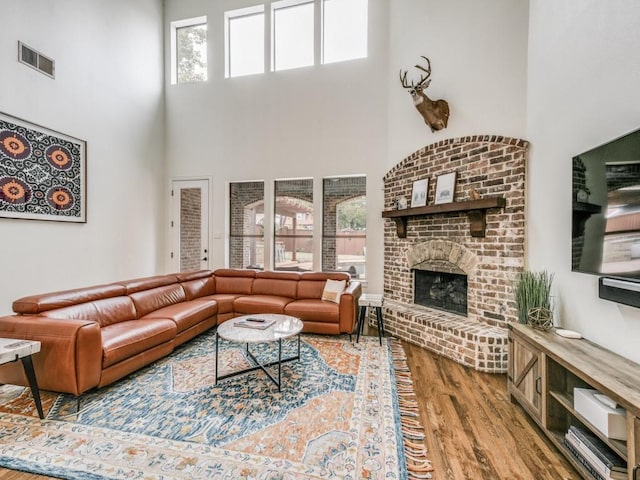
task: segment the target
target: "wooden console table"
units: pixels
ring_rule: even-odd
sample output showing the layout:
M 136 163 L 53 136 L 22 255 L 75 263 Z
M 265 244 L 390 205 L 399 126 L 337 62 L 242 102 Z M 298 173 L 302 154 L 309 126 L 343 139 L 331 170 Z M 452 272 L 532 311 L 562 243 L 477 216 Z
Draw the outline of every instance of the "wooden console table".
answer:
M 638 480 L 640 475 L 640 366 L 585 339 L 568 339 L 559 336 L 552 331 L 545 332 L 518 324 L 511 324 L 509 328 L 509 360 L 508 391 L 512 401 L 518 403 L 523 407 L 551 441 L 585 479 L 593 480 L 593 476 L 577 459 L 564 444 L 565 435 L 570 425 L 578 425 L 592 432 L 627 463 L 627 479 Z M 626 410 L 627 437 L 626 441 L 609 438 L 600 432 L 584 417 L 574 409 L 574 391 L 575 387 L 594 389 L 609 397 Z
M 416 217 L 453 212 L 466 212 L 470 222 L 470 233 L 472 237 L 484 237 L 486 228 L 486 210 L 493 208 L 504 208 L 506 204 L 505 198 L 500 196 L 494 196 L 475 200 L 455 202 L 396 210 L 382 211 L 382 218 L 389 218 L 395 221 L 397 234 L 401 238 L 406 238 L 407 234 L 407 221 L 409 217 Z

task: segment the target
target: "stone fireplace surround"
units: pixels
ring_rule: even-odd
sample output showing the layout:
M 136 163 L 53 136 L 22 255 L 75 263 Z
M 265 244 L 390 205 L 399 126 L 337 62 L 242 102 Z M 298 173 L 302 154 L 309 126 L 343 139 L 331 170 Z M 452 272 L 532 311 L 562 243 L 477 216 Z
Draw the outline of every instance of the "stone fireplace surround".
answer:
M 394 221 L 386 220 L 384 238 L 384 285 L 385 303 L 383 309 L 385 329 L 391 334 L 481 371 L 497 373 L 506 372 L 508 367 L 507 326 L 517 318 L 511 285 L 517 273 L 524 268 L 525 224 L 525 166 L 528 142 L 500 136 L 481 135 L 443 140 L 418 150 L 393 167 L 384 177 L 384 211 L 393 210 L 399 197 L 411 198 L 413 181 L 426 178 L 430 180 L 427 205 L 434 205 L 436 179 L 438 175 L 456 171 L 457 175 L 454 197 L 455 203 L 472 199 L 472 191 L 481 197 L 500 196 L 505 198 L 505 208 L 490 208 L 486 214 L 485 237 L 471 237 L 466 211 L 409 216 L 405 238 L 399 238 Z M 413 304 L 413 269 L 426 269 L 445 272 L 466 273 L 468 282 L 467 317 Z

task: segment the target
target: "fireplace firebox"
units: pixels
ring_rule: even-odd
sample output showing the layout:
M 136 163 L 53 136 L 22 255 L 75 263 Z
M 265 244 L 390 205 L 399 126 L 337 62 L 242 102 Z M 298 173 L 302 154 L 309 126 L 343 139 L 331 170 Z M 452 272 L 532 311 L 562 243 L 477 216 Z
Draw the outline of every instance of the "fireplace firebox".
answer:
M 467 316 L 467 276 L 463 274 L 449 273 L 434 271 L 414 269 L 414 303 L 420 305 L 462 315 Z

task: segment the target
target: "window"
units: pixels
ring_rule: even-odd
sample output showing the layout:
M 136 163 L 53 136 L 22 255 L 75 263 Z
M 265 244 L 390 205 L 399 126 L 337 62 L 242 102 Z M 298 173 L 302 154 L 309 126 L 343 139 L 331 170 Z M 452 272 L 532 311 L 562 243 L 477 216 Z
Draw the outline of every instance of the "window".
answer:
M 225 12 L 225 78 L 264 73 L 264 6 L 260 6 Z
M 274 239 L 274 262 L 275 270 L 283 270 L 304 271 L 313 269 L 313 230 L 314 226 L 313 217 L 313 179 L 297 179 L 295 180 L 276 180 L 275 185 Z
M 365 278 L 366 242 L 366 177 L 362 176 L 344 177 L 327 178 L 323 180 L 323 234 L 322 267 L 323 271 L 345 271 L 355 278 Z
M 230 257 L 229 266 L 233 268 L 249 268 L 264 269 L 264 182 L 258 181 L 254 182 L 230 183 L 230 229 L 229 252 Z
M 276 71 L 313 65 L 314 61 L 314 2 L 293 2 L 289 0 L 272 3 L 272 70 Z
M 171 23 L 171 55 L 172 59 L 171 74 L 171 84 L 196 82 L 202 82 L 207 80 L 207 21 L 206 17 L 198 17 L 191 19 L 176 21 Z
M 323 63 L 330 63 L 366 57 L 367 53 L 368 19 L 368 0 L 323 0 Z

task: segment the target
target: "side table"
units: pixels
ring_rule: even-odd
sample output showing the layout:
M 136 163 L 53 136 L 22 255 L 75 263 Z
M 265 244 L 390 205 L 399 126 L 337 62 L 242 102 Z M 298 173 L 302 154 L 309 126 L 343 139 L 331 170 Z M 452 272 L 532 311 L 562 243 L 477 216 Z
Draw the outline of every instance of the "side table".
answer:
M 382 308 L 384 299 L 382 294 L 365 294 L 367 293 L 361 295 L 358 302 L 360 307 L 358 320 L 357 323 L 357 331 L 356 342 L 359 342 L 359 338 L 363 330 L 366 319 L 367 309 L 369 307 L 374 307 L 376 314 L 378 334 L 380 345 L 382 345 L 382 337 L 384 334 L 384 326 L 382 314 Z
M 24 340 L 7 338 L 0 338 L 0 364 L 14 362 L 20 359 L 22 363 L 24 371 L 28 380 L 40 419 L 44 419 L 39 390 L 31 357 L 34 354 L 40 351 L 41 345 L 39 341 Z

